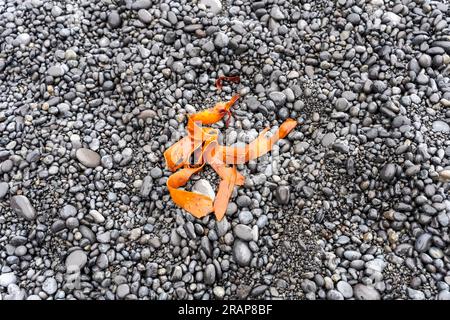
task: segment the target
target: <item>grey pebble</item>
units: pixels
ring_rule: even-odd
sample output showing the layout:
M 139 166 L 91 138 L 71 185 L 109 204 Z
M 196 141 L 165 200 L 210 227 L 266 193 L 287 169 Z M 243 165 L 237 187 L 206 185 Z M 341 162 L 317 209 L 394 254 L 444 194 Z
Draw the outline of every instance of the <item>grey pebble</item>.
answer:
M 22 195 L 16 195 L 12 197 L 11 196 L 10 205 L 11 203 L 11 208 L 16 214 L 25 219 L 29 221 L 33 221 L 36 217 L 36 213 L 35 209 L 31 203 L 28 198 Z
M 140 9 L 138 12 L 138 14 L 139 20 L 143 22 L 144 23 L 148 24 L 152 21 L 152 17 L 150 13 L 145 9 Z
M 447 135 L 450 131 L 448 68 L 450 64 L 449 5 L 441 1 L 303 1 L 292 6 L 292 1 L 232 1 L 206 0 L 173 2 L 145 0 L 49 3 L 42 0 L 2 1 L 0 37 L 4 54 L 0 58 L 0 168 L 0 300 L 87 300 L 140 299 L 144 300 L 273 299 L 419 299 L 449 299 L 450 278 L 448 274 L 450 151 Z M 164 151 L 186 135 L 189 115 L 208 108 L 239 93 L 241 97 L 223 120 L 211 125 L 220 131 L 219 144 L 239 146 L 252 142 L 264 128 L 275 128 L 290 117 L 299 123 L 287 137 L 276 142 L 269 153 L 236 167 L 246 178 L 244 186 L 234 187 L 223 220 L 218 222 L 213 213 L 197 219 L 173 202 L 166 185 L 171 173 L 165 162 Z M 220 179 L 208 164 L 181 188 L 214 197 Z M 214 81 L 220 76 L 240 75 L 240 83 L 228 83 L 218 92 Z
M 43 291 L 45 291 L 48 295 L 52 295 L 57 292 L 58 286 L 57 281 L 52 277 L 50 277 L 45 280 L 42 286 Z
M 9 184 L 5 182 L 0 182 L 0 199 L 3 199 L 7 194 L 9 190 Z
M 47 69 L 47 74 L 53 77 L 62 77 L 66 72 L 67 67 L 66 65 L 58 64 L 57 65 L 51 66 L 51 67 Z
M 222 2 L 219 0 L 200 0 L 199 3 L 200 4 L 204 5 L 206 9 L 214 14 L 218 14 L 222 9 Z
M 353 292 L 356 299 L 359 300 L 380 300 L 381 298 L 380 293 L 374 288 L 373 287 L 361 284 L 356 284 L 353 288 Z
M 199 179 L 201 180 L 196 181 L 192 188 L 192 192 L 194 192 L 205 195 L 212 199 L 213 201 L 215 198 L 215 193 L 211 185 L 208 180 L 203 179 Z
M 380 172 L 380 177 L 386 182 L 390 182 L 394 179 L 396 171 L 396 165 L 392 163 L 388 163 L 384 165 Z
M 78 160 L 81 163 L 85 166 L 89 168 L 94 168 L 100 165 L 101 161 L 100 155 L 94 151 L 85 148 L 81 148 L 76 151 L 76 156 Z
M 338 98 L 335 103 L 335 107 L 337 111 L 346 111 L 349 107 L 349 103 L 345 98 L 341 97 L 342 98 Z
M 327 133 L 322 139 L 322 145 L 325 147 L 327 147 L 333 144 L 335 141 L 337 137 L 336 136 L 334 133 Z
M 424 252 L 428 251 L 431 246 L 432 242 L 432 235 L 428 233 L 423 233 L 416 239 L 415 246 L 415 250 L 419 252 Z
M 10 284 L 14 284 L 17 282 L 17 278 L 15 274 L 12 272 L 6 272 L 0 274 L 0 287 L 4 287 L 5 288 L 9 286 Z
M 120 284 L 117 288 L 117 294 L 118 298 L 122 299 L 126 297 L 130 292 L 130 288 L 128 284 Z
M 213 264 L 208 264 L 205 269 L 204 275 L 205 283 L 205 284 L 210 285 L 214 284 L 216 280 L 216 273 L 215 268 Z
M 252 257 L 252 253 L 249 248 L 247 244 L 245 242 L 238 240 L 236 240 L 233 247 L 233 256 L 236 262 L 241 266 L 248 266 Z
M 86 253 L 81 250 L 77 249 L 73 251 L 66 257 L 65 264 L 67 269 L 70 270 L 81 270 L 86 264 L 88 259 Z
M 344 300 L 344 298 L 342 294 L 338 291 L 333 289 L 327 292 L 327 299 L 330 300 Z
M 278 20 L 282 20 L 286 18 L 278 6 L 273 6 L 270 12 L 270 15 L 273 19 Z
M 227 47 L 229 43 L 229 38 L 226 34 L 222 32 L 218 32 L 215 37 L 214 40 L 214 46 L 220 49 L 223 48 Z
M 338 282 L 336 286 L 337 290 L 341 293 L 343 297 L 348 299 L 352 297 L 353 295 L 353 289 L 350 284 L 342 280 Z
M 77 214 L 77 209 L 72 205 L 64 205 L 59 212 L 60 217 L 65 220 L 71 217 L 75 217 Z
M 441 132 L 446 133 L 450 132 L 450 125 L 443 121 L 437 120 L 438 121 L 434 121 L 432 125 L 432 130 L 435 132 Z
M 250 224 L 253 220 L 253 216 L 251 212 L 249 211 L 241 211 L 238 216 L 239 218 L 240 223 L 245 224 Z
M 288 186 L 281 186 L 277 187 L 275 195 L 278 203 L 281 204 L 287 204 L 289 203 L 290 195 L 290 191 Z
M 15 40 L 19 45 L 23 45 L 26 46 L 30 44 L 31 40 L 31 36 L 27 33 L 22 33 L 18 35 Z
M 274 92 L 269 93 L 269 98 L 273 101 L 275 105 L 279 107 L 284 105 L 286 102 L 286 97 L 285 93 L 276 91 Z
M 250 241 L 253 239 L 252 230 L 249 226 L 241 224 L 239 224 L 234 227 L 234 232 L 236 236 L 237 237 L 245 241 Z
M 109 26 L 114 29 L 120 27 L 122 22 L 121 18 L 118 12 L 119 11 L 114 10 L 110 12 L 109 12 L 107 20 Z

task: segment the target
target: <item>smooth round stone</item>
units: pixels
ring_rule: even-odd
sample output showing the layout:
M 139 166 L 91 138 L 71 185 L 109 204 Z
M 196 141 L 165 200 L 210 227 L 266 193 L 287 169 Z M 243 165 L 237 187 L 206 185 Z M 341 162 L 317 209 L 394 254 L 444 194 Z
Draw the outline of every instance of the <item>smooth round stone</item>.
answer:
M 221 299 L 225 296 L 225 292 L 224 288 L 220 286 L 217 286 L 213 288 L 213 293 L 216 298 Z
M 344 298 L 342 294 L 338 291 L 333 289 L 329 291 L 328 291 L 327 295 L 327 299 L 330 300 L 344 300 Z
M 114 29 L 120 27 L 122 20 L 121 22 L 121 18 L 119 14 L 116 10 L 114 10 L 110 12 L 107 19 L 107 22 L 110 27 Z
M 420 253 L 428 251 L 431 246 L 432 242 L 432 235 L 428 233 L 422 233 L 417 239 L 415 243 L 415 250 Z
M 358 25 L 360 23 L 361 19 L 359 14 L 355 13 L 352 13 L 350 14 L 346 17 L 347 21 L 348 21 L 354 25 Z
M 317 287 L 316 283 L 308 279 L 306 279 L 301 282 L 301 286 L 302 290 L 306 293 L 313 293 L 317 291 Z
M 203 63 L 202 59 L 199 57 L 194 57 L 189 60 L 189 64 L 196 67 L 201 66 Z
M 125 298 L 130 292 L 130 288 L 128 284 L 120 284 L 117 288 L 117 296 L 121 299 Z
M 1 171 L 2 171 L 6 173 L 10 172 L 13 168 L 14 167 L 14 163 L 12 161 L 8 159 L 1 163 L 0 162 L 0 167 Z
M 286 97 L 285 93 L 277 91 L 269 93 L 269 98 L 273 101 L 275 105 L 279 107 L 284 105 L 286 102 Z
M 417 83 L 423 85 L 427 85 L 429 82 L 429 77 L 423 73 L 421 73 L 417 76 L 416 81 Z
M 21 33 L 15 39 L 18 44 L 21 45 L 27 46 L 31 41 L 31 36 L 27 33 Z
M 229 38 L 226 34 L 222 32 L 218 32 L 215 37 L 214 40 L 214 46 L 217 48 L 224 48 L 228 46 L 229 42 Z
M 357 99 L 358 98 L 358 94 L 352 91 L 346 91 L 342 92 L 342 98 L 346 99 L 348 101 L 353 101 Z
M 247 243 L 244 242 L 240 240 L 236 240 L 234 244 L 233 251 L 233 256 L 238 265 L 243 266 L 248 266 L 250 263 L 252 257 L 252 253 L 247 244 Z
M 432 130 L 435 132 L 442 132 L 447 133 L 450 131 L 450 127 L 446 122 L 439 120 L 435 121 L 434 121 L 432 125 Z
M 19 257 L 21 257 L 25 255 L 26 255 L 27 251 L 27 247 L 23 245 L 18 246 L 15 250 L 14 253 L 14 254 Z
M 16 214 L 25 219 L 29 221 L 35 220 L 36 216 L 36 212 L 34 208 L 30 202 L 28 198 L 22 195 L 17 195 L 12 197 L 10 203 L 11 207 Z
M 297 154 L 304 154 L 310 146 L 309 143 L 303 141 L 294 145 L 294 152 Z
M 5 182 L 0 182 L 0 199 L 3 199 L 5 197 L 9 190 L 9 184 Z
M 432 60 L 430 56 L 426 54 L 422 54 L 419 58 L 418 61 L 421 67 L 426 68 L 431 66 Z
M 4 273 L 0 274 L 0 287 L 4 287 L 5 288 L 7 287 L 11 284 L 15 284 L 17 282 L 17 278 L 13 272 L 6 272 L 8 273 Z
M 157 116 L 156 115 L 155 111 L 151 110 L 142 110 L 138 116 L 138 119 L 143 119 L 144 121 L 149 118 L 153 118 Z
M 351 298 L 353 295 L 353 289 L 351 286 L 351 285 L 344 281 L 339 281 L 336 287 L 338 291 L 342 294 L 344 298 Z
M 270 12 L 270 16 L 274 19 L 277 20 L 281 20 L 285 19 L 285 17 L 281 10 L 278 6 L 273 6 Z
M 77 59 L 77 55 L 75 51 L 70 49 L 68 49 L 67 51 L 66 49 L 64 56 L 65 60 L 75 60 Z
M 80 225 L 82 226 L 79 226 L 79 231 L 85 239 L 89 240 L 90 243 L 94 243 L 96 239 L 96 237 L 92 230 L 88 227 L 84 225 Z
M 150 176 L 155 179 L 162 177 L 162 170 L 158 167 L 154 167 L 156 168 L 152 168 L 150 172 Z
M 204 280 L 205 284 L 210 285 L 214 284 L 216 280 L 216 273 L 215 266 L 212 264 L 208 264 L 205 269 L 204 274 Z
M 391 182 L 395 176 L 396 170 L 396 165 L 392 163 L 389 163 L 384 165 L 380 172 L 380 178 L 386 182 Z
M 361 253 L 359 251 L 353 250 L 348 250 L 343 253 L 345 254 L 343 254 L 346 259 L 351 261 L 359 259 L 361 257 Z
M 103 270 L 107 268 L 109 264 L 109 262 L 106 254 L 103 253 L 99 255 L 96 261 L 96 265 L 101 269 L 99 270 Z
M 42 286 L 42 290 L 47 293 L 47 294 L 52 295 L 56 292 L 58 287 L 57 282 L 54 278 L 47 278 L 44 282 Z
M 440 259 L 444 257 L 444 254 L 442 250 L 436 247 L 431 247 L 429 250 L 429 254 L 432 258 L 436 259 Z
M 59 167 L 55 166 L 51 166 L 48 171 L 48 172 L 50 175 L 54 175 L 58 173 L 59 171 Z
M 83 148 L 81 148 L 76 151 L 76 156 L 79 161 L 85 166 L 89 168 L 94 168 L 100 165 L 101 161 L 101 158 L 99 154 L 89 149 Z
M 138 17 L 140 21 L 146 24 L 148 24 L 152 21 L 152 17 L 150 13 L 145 9 L 140 9 L 138 12 Z
M 60 64 L 56 64 L 58 65 L 51 66 L 51 67 L 47 69 L 47 74 L 53 77 L 61 77 L 65 74 L 67 66 Z
M 51 227 L 51 231 L 54 233 L 56 233 L 65 229 L 65 222 L 62 220 L 56 220 L 52 223 Z
M 53 17 L 57 17 L 61 15 L 63 12 L 63 11 L 59 6 L 53 5 L 52 8 L 51 13 Z
M 335 109 L 338 111 L 346 111 L 348 109 L 350 105 L 347 99 L 340 97 L 342 98 L 338 98 L 335 103 Z
M 59 214 L 62 219 L 69 219 L 67 218 L 72 217 L 76 216 L 77 212 L 77 210 L 74 206 L 70 205 L 66 205 L 60 210 Z
M 443 290 L 442 292 L 441 290 L 437 296 L 437 300 L 450 300 L 450 292 L 447 290 Z
M 115 85 L 113 81 L 108 80 L 103 83 L 103 86 L 102 86 L 105 91 L 109 91 L 114 89 Z
M 196 181 L 192 188 L 192 192 L 193 192 L 204 195 L 210 198 L 214 201 L 215 197 L 215 193 L 211 185 L 208 181 L 204 179 L 199 179 L 201 180 Z
M 89 215 L 93 218 L 95 222 L 100 224 L 104 222 L 105 222 L 105 218 L 99 211 L 95 210 L 91 210 L 89 213 Z
M 333 144 L 335 141 L 337 137 L 336 137 L 335 133 L 326 133 L 322 139 L 322 142 L 321 142 L 324 147 L 327 147 Z
M 102 157 L 101 158 L 101 163 L 104 168 L 108 169 L 112 169 L 114 165 L 113 161 L 113 157 L 110 155 L 106 155 Z
M 213 14 L 217 14 L 221 12 L 222 8 L 222 2 L 219 0 L 200 0 L 199 3 L 199 8 L 200 8 L 213 13 Z
M 249 226 L 241 224 L 239 224 L 234 227 L 234 232 L 236 236 L 237 237 L 245 241 L 250 241 L 253 239 L 252 230 Z
M 133 10 L 144 9 L 149 9 L 152 5 L 152 1 L 150 0 L 135 0 L 133 1 L 132 2 L 131 7 Z
M 353 287 L 353 292 L 356 299 L 357 300 L 379 300 L 382 298 L 381 297 L 378 291 L 374 288 L 373 287 L 361 284 L 358 284 Z
M 402 18 L 398 15 L 392 12 L 385 12 L 383 16 L 382 17 L 382 21 L 387 23 L 390 25 L 394 26 L 400 23 L 401 19 Z
M 348 236 L 342 235 L 337 239 L 336 243 L 343 245 L 348 243 L 350 242 L 350 238 Z
M 450 181 L 450 170 L 444 170 L 440 172 L 439 173 L 439 179 L 446 182 Z
M 88 257 L 87 257 L 86 253 L 81 250 L 75 250 L 69 254 L 66 259 L 65 264 L 68 271 L 71 270 L 80 270 L 86 265 Z
M 289 203 L 290 195 L 290 191 L 288 186 L 279 186 L 276 190 L 275 194 L 277 202 L 280 204 L 287 204 Z
M 10 244 L 11 243 L 14 246 L 20 246 L 25 244 L 29 241 L 28 240 L 26 237 L 22 236 L 14 236 L 11 240 Z
M 251 212 L 249 211 L 241 211 L 238 216 L 239 218 L 240 223 L 245 224 L 249 224 L 253 220 L 253 216 Z
M 407 288 L 407 293 L 410 299 L 415 300 L 425 300 L 425 294 L 422 292 L 421 291 L 410 288 Z
M 250 206 L 252 202 L 250 197 L 246 195 L 241 195 L 236 199 L 236 203 L 239 208 L 249 207 Z
M 71 230 L 72 230 L 78 227 L 79 226 L 79 222 L 77 218 L 73 217 L 69 217 L 66 221 L 66 226 Z
M 209 41 L 205 43 L 202 47 L 202 49 L 209 53 L 213 52 L 215 50 L 214 43 L 211 41 Z

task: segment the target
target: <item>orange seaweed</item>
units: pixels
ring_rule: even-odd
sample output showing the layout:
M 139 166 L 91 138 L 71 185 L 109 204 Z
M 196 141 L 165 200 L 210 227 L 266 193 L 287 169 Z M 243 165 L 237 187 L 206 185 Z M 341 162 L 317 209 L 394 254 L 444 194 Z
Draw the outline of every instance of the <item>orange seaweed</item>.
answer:
M 235 164 L 242 164 L 259 157 L 270 151 L 275 143 L 286 136 L 298 123 L 292 119 L 286 120 L 273 135 L 267 138 L 268 127 L 255 140 L 243 147 L 231 147 L 218 145 L 218 130 L 210 127 L 202 127 L 202 125 L 211 125 L 223 119 L 224 115 L 228 115 L 228 121 L 231 116 L 230 109 L 240 97 L 236 95 L 226 102 L 219 102 L 213 107 L 189 116 L 187 128 L 187 136 L 183 138 L 163 152 L 168 169 L 175 172 L 167 179 L 167 187 L 174 203 L 189 212 L 197 218 L 201 218 L 213 212 L 219 222 L 224 216 L 235 185 L 244 185 L 245 177 L 237 171 Z M 192 175 L 200 171 L 205 164 L 209 164 L 219 176 L 221 180 L 214 200 L 205 195 L 180 189 L 179 188 L 186 185 Z M 227 77 L 223 76 L 216 80 L 216 88 L 221 89 L 223 80 L 239 82 L 239 77 Z M 192 166 L 189 161 L 194 154 L 194 161 Z M 226 165 L 233 164 L 232 168 Z

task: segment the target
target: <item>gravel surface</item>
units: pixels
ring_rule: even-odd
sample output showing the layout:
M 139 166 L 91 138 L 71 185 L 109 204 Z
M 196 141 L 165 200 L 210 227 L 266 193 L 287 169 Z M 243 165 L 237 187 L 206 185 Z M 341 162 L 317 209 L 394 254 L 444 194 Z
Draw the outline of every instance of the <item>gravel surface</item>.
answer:
M 446 1 L 320 0 L 192 0 L 115 0 L 87 1 L 0 0 L 0 299 L 334 299 L 450 299 L 450 200 L 449 195 L 450 165 L 450 9 Z M 163 152 L 184 135 L 187 115 L 231 97 L 236 91 L 241 94 L 228 129 L 221 121 L 218 125 L 227 144 L 247 143 L 266 127 L 275 127 L 291 116 L 300 124 L 265 157 L 237 168 L 247 177 L 245 185 L 235 190 L 223 221 L 217 222 L 212 214 L 199 221 L 172 203 L 165 184 L 170 173 L 165 167 Z M 195 177 L 189 187 L 208 195 L 217 188 L 217 178 L 209 168 Z M 214 88 L 214 80 L 221 75 L 241 75 L 240 85 L 226 83 L 221 93 Z

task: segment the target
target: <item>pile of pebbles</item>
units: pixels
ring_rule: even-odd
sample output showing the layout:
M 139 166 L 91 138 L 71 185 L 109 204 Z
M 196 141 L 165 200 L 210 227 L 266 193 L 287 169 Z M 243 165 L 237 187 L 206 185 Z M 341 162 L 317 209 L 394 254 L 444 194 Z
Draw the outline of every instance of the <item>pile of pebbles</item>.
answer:
M 259 0 L 156 0 L 90 1 L 0 0 L 0 299 L 334 299 L 450 299 L 450 205 L 449 192 L 450 170 L 450 15 L 448 3 L 423 0 Z M 275 127 L 291 116 L 300 125 L 259 161 L 237 166 L 246 177 L 245 185 L 235 190 L 223 221 L 217 222 L 212 215 L 198 220 L 172 203 L 165 184 L 170 172 L 166 169 L 162 152 L 184 135 L 187 115 L 231 97 L 237 90 L 241 96 L 228 128 L 218 123 L 227 145 L 247 143 L 266 127 Z M 188 187 L 213 195 L 218 177 L 206 170 Z M 241 75 L 240 85 L 226 84 L 220 93 L 215 90 L 214 81 L 219 75 Z

